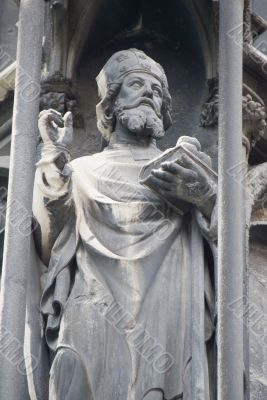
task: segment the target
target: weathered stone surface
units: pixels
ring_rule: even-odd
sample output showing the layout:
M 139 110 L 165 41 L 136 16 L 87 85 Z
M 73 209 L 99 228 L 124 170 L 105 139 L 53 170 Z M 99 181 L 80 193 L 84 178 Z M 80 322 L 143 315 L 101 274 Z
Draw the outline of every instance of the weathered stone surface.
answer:
M 39 128 L 43 143 L 41 157 L 36 170 L 33 211 L 40 228 L 35 237 L 41 260 L 48 266 L 41 301 L 41 311 L 46 321 L 46 341 L 54 360 L 50 369 L 49 400 L 69 399 L 148 399 L 161 394 L 168 398 L 213 400 L 213 382 L 209 382 L 209 368 L 206 341 L 213 341 L 214 297 L 210 276 L 212 268 L 203 246 L 201 231 L 211 245 L 216 238 L 216 215 L 213 201 L 208 212 L 205 206 L 214 195 L 214 183 L 204 169 L 199 168 L 194 157 L 211 163 L 209 157 L 202 153 L 200 144 L 195 138 L 185 137 L 180 139 L 194 156 L 191 160 L 185 154 L 182 159 L 163 164 L 151 172 L 153 180 L 161 194 L 161 198 L 140 184 L 139 175 L 143 164 L 162 153 L 156 146 L 155 140 L 164 136 L 171 123 L 171 98 L 165 73 L 161 66 L 140 50 L 131 49 L 115 53 L 104 66 L 97 78 L 100 100 L 97 106 L 97 124 L 108 143 L 105 150 L 94 155 L 78 158 L 70 163 L 69 149 L 72 141 L 72 115 L 68 111 L 63 118 L 56 110 L 41 111 L 39 122 Z M 183 217 L 168 206 L 165 200 L 169 193 L 176 202 L 181 198 L 191 204 L 198 216 L 196 221 L 192 214 Z M 194 182 L 199 187 L 193 192 L 191 186 Z M 215 362 L 211 356 L 209 362 Z
M 205 0 L 183 2 L 154 0 L 143 2 L 132 0 L 91 0 L 61 1 L 46 1 L 46 23 L 43 54 L 45 76 L 42 109 L 54 108 L 63 113 L 71 110 L 74 115 L 74 137 L 69 149 L 72 159 L 99 153 L 107 145 L 98 130 L 95 109 L 98 98 L 95 77 L 103 65 L 115 51 L 133 47 L 142 49 L 165 67 L 169 80 L 173 103 L 173 125 L 158 143 L 158 147 L 163 150 L 175 145 L 180 136 L 187 135 L 196 137 L 200 142 L 203 150 L 211 156 L 213 168 L 217 170 L 217 108 L 218 98 L 213 88 L 209 93 L 207 83 L 218 81 L 218 37 L 219 31 L 218 2 Z M 266 15 L 262 0 L 253 1 L 253 9 L 245 0 L 244 29 L 244 82 L 254 91 L 251 99 L 245 91 L 243 108 L 245 121 L 243 134 L 247 134 L 246 147 L 249 152 L 249 174 L 246 161 L 237 172 L 237 184 L 241 181 L 249 190 L 250 195 L 248 207 L 252 207 L 252 218 L 250 260 L 250 287 L 248 293 L 252 307 L 255 303 L 262 311 L 265 307 L 265 243 L 266 207 L 267 203 L 266 182 L 267 140 L 263 114 L 267 103 L 266 55 L 264 50 L 267 23 L 264 19 Z M 251 381 L 250 387 L 252 400 L 266 398 L 265 367 L 265 349 L 255 335 L 250 340 L 250 351 L 246 362 L 250 361 Z M 2 0 L 0 7 L 0 46 L 15 59 L 16 41 L 17 1 Z M 12 114 L 15 65 L 2 72 L 4 58 L 0 52 L 0 109 L 0 132 L 9 127 Z M 55 212 L 48 217 L 54 228 L 58 219 L 64 219 L 68 213 L 68 207 L 62 207 L 56 200 L 53 204 Z M 7 136 L 0 138 L 0 157 L 10 155 L 10 128 Z M 64 162 L 71 157 L 62 152 L 56 161 L 56 165 L 63 169 L 64 179 L 68 180 L 68 168 L 64 169 Z M 240 26 L 235 29 L 229 36 L 240 46 Z M 40 388 L 47 383 L 48 378 L 40 380 L 41 370 L 35 384 Z M 129 156 L 140 157 L 140 153 L 133 150 Z M 37 307 L 31 308 L 31 315 L 35 319 Z M 209 380 L 215 383 L 215 367 Z M 66 358 L 75 366 L 76 358 Z M 258 325 L 262 336 L 265 327 Z M 64 225 L 61 221 L 53 233 Z M 0 174 L 4 171 L 0 159 Z M 36 280 L 29 285 L 36 288 Z M 6 177 L 1 180 L 6 187 Z M 158 392 L 147 396 L 162 395 Z M 36 234 L 41 239 L 40 229 Z M 39 326 L 43 322 L 37 318 Z M 32 298 L 38 297 L 35 292 Z M 34 351 L 40 350 L 37 345 Z

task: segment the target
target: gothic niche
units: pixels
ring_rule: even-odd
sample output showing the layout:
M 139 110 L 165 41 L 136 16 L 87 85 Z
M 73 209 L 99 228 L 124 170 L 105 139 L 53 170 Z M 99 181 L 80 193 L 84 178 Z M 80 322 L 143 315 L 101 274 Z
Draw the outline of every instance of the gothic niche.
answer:
M 85 153 L 99 151 L 105 144 L 101 142 L 101 138 L 96 127 L 95 108 L 98 98 L 95 77 L 102 66 L 113 53 L 121 49 L 136 48 L 141 49 L 164 66 L 172 89 L 173 109 L 173 125 L 164 139 L 158 143 L 161 149 L 165 149 L 175 144 L 181 135 L 191 135 L 196 137 L 201 141 L 203 148 L 211 157 L 216 168 L 216 138 L 213 132 L 203 129 L 199 124 L 202 105 L 207 95 L 207 89 L 206 80 L 212 77 L 213 54 L 206 49 L 213 47 L 210 43 L 211 39 L 205 34 L 199 21 L 195 23 L 196 11 L 190 2 L 180 2 L 169 0 L 163 4 L 160 0 L 154 1 L 119 1 L 103 2 L 96 6 L 97 12 L 93 20 L 88 16 L 89 33 L 85 40 L 83 30 L 76 32 L 76 43 L 84 43 L 79 58 L 79 48 L 75 50 L 78 56 L 72 55 L 76 66 L 73 71 L 74 92 L 78 94 L 79 100 L 79 107 L 85 122 L 85 131 L 77 133 L 74 140 L 74 154 L 79 154 L 80 148 Z M 212 18 L 212 12 L 208 7 L 203 14 L 203 18 Z M 116 14 L 111 11 L 116 7 Z M 104 25 L 108 29 L 100 29 Z

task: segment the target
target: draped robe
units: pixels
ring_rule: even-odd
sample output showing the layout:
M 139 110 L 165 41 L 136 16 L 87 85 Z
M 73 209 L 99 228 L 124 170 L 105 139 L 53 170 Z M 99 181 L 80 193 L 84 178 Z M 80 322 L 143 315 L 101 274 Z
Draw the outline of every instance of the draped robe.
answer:
M 50 380 L 57 379 L 58 355 L 65 351 L 73 351 L 78 358 L 89 383 L 91 394 L 80 394 L 80 398 L 91 400 L 142 400 L 147 392 L 159 389 L 168 400 L 183 393 L 183 400 L 208 400 L 212 398 L 209 389 L 208 365 L 205 343 L 213 334 L 213 297 L 202 237 L 210 234 L 209 224 L 199 213 L 197 218 L 193 215 L 181 216 L 157 196 L 138 182 L 139 171 L 146 162 L 160 154 L 156 147 L 148 151 L 126 144 L 110 145 L 101 153 L 80 158 L 71 162 L 71 170 L 59 171 L 55 165 L 51 166 L 51 159 L 43 159 L 37 167 L 34 197 L 34 214 L 40 224 L 42 237 L 49 237 L 54 223 L 62 228 L 52 249 L 48 268 L 43 277 L 43 291 L 41 301 L 41 312 L 45 319 L 45 337 L 52 355 L 56 355 L 52 366 Z M 51 190 L 56 182 L 59 188 L 56 196 Z

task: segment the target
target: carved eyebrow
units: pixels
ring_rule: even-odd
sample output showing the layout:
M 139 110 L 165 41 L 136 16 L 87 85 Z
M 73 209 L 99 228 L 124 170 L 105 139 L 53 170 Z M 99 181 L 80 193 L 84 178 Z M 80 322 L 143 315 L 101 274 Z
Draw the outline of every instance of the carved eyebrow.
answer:
M 153 84 L 152 87 L 153 90 L 158 90 L 159 91 L 161 96 L 163 95 L 163 91 L 161 86 L 157 84 Z
M 158 90 L 162 91 L 162 88 L 159 84 L 155 83 L 152 85 L 153 89 L 160 89 Z
M 138 82 L 144 83 L 144 79 L 140 77 L 131 77 L 129 81 L 129 83 L 131 83 L 135 81 L 140 81 Z

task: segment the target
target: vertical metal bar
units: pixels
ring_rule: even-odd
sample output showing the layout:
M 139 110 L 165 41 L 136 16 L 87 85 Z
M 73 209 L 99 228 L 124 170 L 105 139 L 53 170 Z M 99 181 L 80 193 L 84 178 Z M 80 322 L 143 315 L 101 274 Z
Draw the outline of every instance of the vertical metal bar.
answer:
M 44 21 L 44 0 L 20 0 L 19 29 L 17 51 L 17 62 L 15 96 L 14 101 L 11 155 L 7 209 L 6 229 L 4 249 L 3 269 L 0 304 L 0 399 L 25 400 L 29 398 L 23 364 L 23 349 L 24 337 L 27 279 L 30 263 L 30 223 L 32 212 L 32 199 L 35 164 L 37 120 L 39 108 L 42 42 Z
M 243 57 L 242 40 L 237 42 L 231 33 L 235 28 L 238 32 L 241 39 L 243 30 L 243 16 L 244 4 L 243 0 L 220 0 L 220 26 L 219 65 L 219 92 L 220 96 L 219 115 L 219 183 L 218 204 L 219 226 L 218 249 L 219 258 L 218 279 L 218 400 L 243 400 L 244 396 L 243 345 L 243 321 L 235 313 L 232 305 L 243 301 L 244 249 L 244 205 L 242 183 L 238 184 L 231 173 L 243 161 L 242 136 L 242 95 Z

